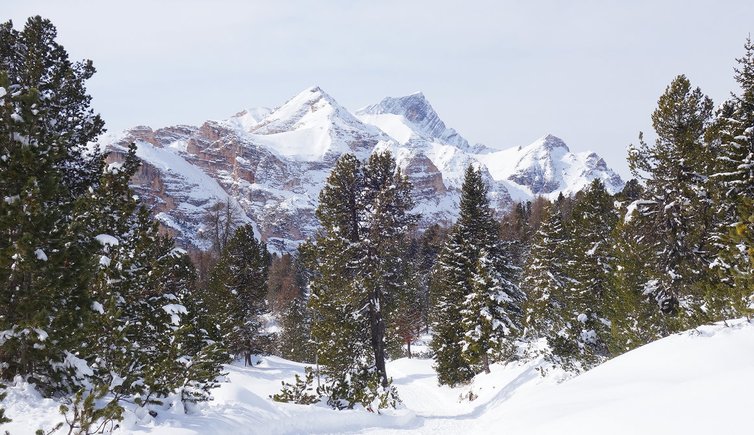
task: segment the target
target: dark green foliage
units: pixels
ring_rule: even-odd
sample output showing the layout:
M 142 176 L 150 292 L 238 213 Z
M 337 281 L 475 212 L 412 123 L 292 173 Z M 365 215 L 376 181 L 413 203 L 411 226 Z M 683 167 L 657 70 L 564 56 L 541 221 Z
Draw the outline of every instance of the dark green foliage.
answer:
M 455 385 L 469 381 L 478 371 L 489 372 L 489 364 L 517 334 L 521 325 L 521 304 L 523 296 L 515 284 L 516 270 L 507 252 L 508 246 L 501 242 L 498 223 L 494 220 L 487 196 L 487 189 L 480 171 L 469 166 L 466 171 L 462 192 L 459 217 L 439 256 L 436 264 L 432 290 L 434 294 L 432 348 L 435 353 L 435 366 L 441 384 Z
M 435 276 L 433 280 L 431 289 L 433 302 L 432 321 L 432 339 L 431 346 L 434 353 L 435 367 L 439 383 L 445 385 L 458 385 L 470 381 L 476 373 L 472 366 L 463 356 L 463 348 L 461 344 L 465 331 L 463 325 L 462 305 L 469 288 L 458 284 L 466 284 L 471 277 L 472 265 L 469 259 L 464 256 L 463 240 L 459 231 L 453 231 L 449 236 L 438 258 L 435 268 Z
M 743 58 L 738 59 L 734 77 L 740 88 L 717 112 L 715 122 L 709 134 L 709 139 L 717 155 L 715 171 L 710 177 L 709 189 L 715 204 L 715 227 L 711 234 L 718 251 L 717 261 L 713 264 L 718 272 L 719 281 L 707 287 L 706 301 L 714 318 L 729 318 L 745 315 L 749 318 L 754 308 L 754 291 L 752 287 L 752 272 L 749 254 L 750 244 L 751 208 L 754 201 L 754 42 L 747 37 Z
M 609 298 L 608 317 L 611 322 L 611 335 L 609 343 L 609 350 L 612 355 L 618 355 L 670 334 L 673 328 L 668 322 L 673 319 L 662 313 L 654 299 L 648 298 L 643 294 L 645 286 L 653 284 L 647 281 L 646 270 L 651 267 L 650 262 L 653 254 L 652 245 L 645 243 L 641 243 L 646 236 L 642 225 L 632 218 L 628 220 L 620 219 L 613 233 L 615 270 L 611 285 L 613 292 Z M 623 215 L 626 211 L 625 205 L 618 210 Z
M 0 424 L 6 423 L 11 421 L 11 419 L 6 416 L 5 413 L 5 409 L 4 409 L 0 407 Z M 0 405 L 7 395 L 8 394 L 3 391 L 6 387 L 4 384 L 0 383 Z
M 658 107 L 651 117 L 658 138 L 652 146 L 640 139 L 640 147 L 629 149 L 629 164 L 633 174 L 646 180 L 646 190 L 642 199 L 633 203 L 636 210 L 630 223 L 640 228 L 636 242 L 647 248 L 641 273 L 645 277 L 641 286 L 632 290 L 653 299 L 665 319 L 664 329 L 675 331 L 697 325 L 695 315 L 702 305 L 701 284 L 711 281 L 708 234 L 711 224 L 711 209 L 705 186 L 706 174 L 710 173 L 713 159 L 705 142 L 705 135 L 711 121 L 713 105 L 711 100 L 702 94 L 700 88 L 692 88 L 686 76 L 678 76 L 668 87 L 658 101 Z
M 34 16 L 21 31 L 14 30 L 10 22 L 0 25 L 0 84 L 6 91 L 0 102 L 0 197 L 4 198 L 0 205 L 0 329 L 8 332 L 0 345 L 0 361 L 4 366 L 2 377 L 9 379 L 16 375 L 28 376 L 55 389 L 65 389 L 66 375 L 49 363 L 62 361 L 66 351 L 77 347 L 80 337 L 80 327 L 87 313 L 77 308 L 87 305 L 86 285 L 96 267 L 92 253 L 96 243 L 79 229 L 79 204 L 88 189 L 97 189 L 103 163 L 101 154 L 87 152 L 86 144 L 103 131 L 101 119 L 89 108 L 90 98 L 85 92 L 84 82 L 95 72 L 90 62 L 70 63 L 64 48 L 55 42 L 56 30 L 49 21 Z
M 68 397 L 71 405 L 62 410 L 71 428 L 81 431 L 103 430 L 121 417 L 123 399 L 145 406 L 178 391 L 186 401 L 205 400 L 223 361 L 204 328 L 207 323 L 199 307 L 191 304 L 194 293 L 194 269 L 184 254 L 175 250 L 171 239 L 159 235 L 157 225 L 140 205 L 127 185 L 139 166 L 134 147 L 105 168 L 104 157 L 87 145 L 103 131 L 101 119 L 93 114 L 83 83 L 95 72 L 90 62 L 70 63 L 64 49 L 54 41 L 56 31 L 50 22 L 34 16 L 20 33 L 7 23 L 0 26 L 0 84 L 7 92 L 0 100 L 0 197 L 0 255 L 0 327 L 5 333 L 0 343 L 0 365 L 4 379 L 19 375 L 31 382 L 44 394 Z
M 314 370 L 310 367 L 305 367 L 305 374 L 303 380 L 297 373 L 295 376 L 295 381 L 293 385 L 285 382 L 282 383 L 283 387 L 280 393 L 270 396 L 274 401 L 279 402 L 292 403 L 306 405 L 314 404 L 320 401 L 320 397 L 314 386 Z
M 268 285 L 268 300 L 272 306 L 272 310 L 279 320 L 282 330 L 278 337 L 276 346 L 277 350 L 282 357 L 293 361 L 313 363 L 315 351 L 311 338 L 311 313 L 307 306 L 306 279 L 306 274 L 297 258 L 289 254 L 274 258 L 270 267 Z
M 255 354 L 265 354 L 271 351 L 272 338 L 263 331 L 262 316 L 270 311 L 266 305 L 268 269 L 271 260 L 265 244 L 255 238 L 253 229 L 249 224 L 238 228 L 227 244 L 211 274 L 206 302 L 208 311 L 219 328 L 217 340 L 222 342 L 232 354 L 243 356 L 246 364 L 251 364 L 251 356 Z
M 346 154 L 338 160 L 321 193 L 317 215 L 322 228 L 313 243 L 304 244 L 300 249 L 302 258 L 312 274 L 309 304 L 313 314 L 312 335 L 317 351 L 318 360 L 329 380 L 327 395 L 332 406 L 352 406 L 356 403 L 366 403 L 367 396 L 380 397 L 379 404 L 391 404 L 391 390 L 385 367 L 389 332 L 394 330 L 388 326 L 390 320 L 398 317 L 396 302 L 408 286 L 405 280 L 408 265 L 403 258 L 408 233 L 417 219 L 407 211 L 411 208 L 410 185 L 389 153 L 374 153 L 364 165 L 352 155 Z M 371 384 L 374 379 L 378 380 L 376 387 Z
M 327 404 L 336 409 L 352 409 L 357 404 L 362 406 L 370 412 L 377 412 L 384 408 L 395 408 L 400 401 L 396 388 L 392 384 L 392 379 L 388 379 L 385 387 L 381 374 L 375 370 L 362 365 L 352 372 L 350 376 L 345 378 L 338 378 L 324 384 L 318 389 L 318 393 L 327 397 Z
M 613 200 L 599 180 L 595 180 L 591 185 L 577 196 L 571 218 L 567 223 L 570 236 L 567 245 L 569 259 L 565 269 L 571 283 L 563 299 L 563 317 L 566 322 L 566 327 L 559 335 L 553 349 L 556 355 L 568 366 L 573 366 L 577 363 L 582 369 L 588 369 L 602 362 L 609 356 L 608 345 L 610 334 L 609 322 L 607 312 L 609 301 L 613 294 L 611 277 L 614 273 L 613 244 L 611 233 L 617 222 L 617 215 L 614 209 Z
M 307 302 L 303 296 L 298 296 L 289 302 L 282 314 L 282 332 L 279 338 L 279 350 L 282 357 L 293 361 L 313 363 L 316 351 L 311 338 L 311 314 L 307 307 Z
M 526 295 L 525 314 L 526 336 L 530 338 L 545 338 L 551 341 L 559 332 L 565 328 L 567 320 L 564 318 L 565 298 L 569 288 L 575 283 L 567 274 L 567 265 L 568 257 L 567 244 L 568 238 L 564 229 L 562 216 L 560 212 L 553 204 L 545 208 L 546 217 L 533 239 L 530 255 L 523 272 L 522 283 L 522 289 Z
M 523 268 L 531 247 L 531 241 L 534 230 L 531 225 L 532 203 L 528 201 L 526 203 L 518 202 L 503 218 L 501 224 L 501 239 L 509 243 L 509 248 L 510 254 L 516 267 Z
M 81 389 L 68 399 L 68 403 L 60 406 L 59 411 L 64 417 L 65 424 L 68 428 L 68 433 L 84 435 L 100 433 L 109 433 L 118 428 L 117 421 L 122 420 L 124 408 L 114 399 L 109 400 L 105 406 L 98 406 L 96 402 L 104 399 L 109 392 L 108 385 L 103 384 L 91 389 Z M 63 427 L 62 422 L 57 428 Z

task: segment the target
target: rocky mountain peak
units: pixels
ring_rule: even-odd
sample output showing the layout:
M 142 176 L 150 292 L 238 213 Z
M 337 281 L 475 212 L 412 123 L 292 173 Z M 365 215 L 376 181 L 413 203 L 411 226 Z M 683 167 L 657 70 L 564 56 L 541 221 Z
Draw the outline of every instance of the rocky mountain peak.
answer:
M 247 109 L 224 121 L 208 121 L 199 126 L 178 126 L 155 129 L 143 126 L 132 129 L 120 137 L 110 137 L 106 144 L 114 159 L 123 156 L 131 142 L 136 142 L 139 157 L 144 163 L 138 176 L 133 180 L 135 189 L 150 205 L 157 219 L 185 245 L 201 246 L 202 241 L 198 236 L 206 210 L 218 201 L 230 200 L 245 222 L 253 223 L 272 249 L 282 252 L 289 251 L 316 232 L 318 224 L 315 214 L 319 193 L 336 161 L 343 153 L 353 153 L 361 160 L 380 150 L 390 150 L 413 184 L 414 210 L 422 215 L 421 228 L 437 223 L 450 225 L 457 216 L 464 171 L 469 164 L 479 165 L 489 185 L 489 197 L 495 210 L 501 214 L 515 201 L 527 201 L 538 195 L 573 194 L 596 178 L 604 180 L 609 191 L 618 191 L 623 182 L 595 153 L 571 153 L 564 141 L 553 135 L 547 135 L 524 147 L 495 150 L 479 145 L 472 146 L 452 128 L 448 128 L 422 93 L 386 98 L 353 114 L 317 85 L 304 90 L 275 109 Z
M 256 134 L 273 134 L 309 126 L 313 124 L 320 124 L 325 125 L 330 122 L 360 123 L 349 111 L 338 104 L 336 100 L 317 86 L 312 86 L 302 91 L 266 116 L 252 131 Z
M 565 152 L 570 152 L 570 150 L 566 143 L 560 138 L 552 134 L 548 134 L 535 141 L 527 147 L 533 150 L 538 150 L 548 154 L 556 150 L 561 150 Z
M 426 98 L 420 91 L 406 96 L 398 97 L 386 97 L 380 103 L 366 107 L 358 111 L 357 114 L 372 115 L 377 115 L 390 114 L 402 116 L 410 125 L 416 133 L 427 138 L 441 138 L 448 129 L 444 123 Z

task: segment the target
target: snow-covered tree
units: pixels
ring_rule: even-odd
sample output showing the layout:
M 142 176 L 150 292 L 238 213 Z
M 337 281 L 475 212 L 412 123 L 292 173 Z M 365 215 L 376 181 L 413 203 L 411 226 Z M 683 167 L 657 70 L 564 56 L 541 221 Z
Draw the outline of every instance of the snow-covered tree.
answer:
M 102 120 L 93 113 L 84 83 L 95 73 L 90 61 L 71 63 L 64 48 L 55 41 L 56 30 L 50 22 L 39 17 L 28 19 L 23 31 L 14 30 L 11 21 L 0 25 L 0 157 L 0 246 L 0 329 L 5 331 L 0 343 L 0 364 L 3 378 L 10 379 L 16 375 L 29 376 L 53 390 L 66 389 L 66 370 L 61 369 L 67 352 L 75 351 L 81 339 L 80 327 L 88 312 L 87 284 L 96 269 L 96 259 L 93 254 L 97 247 L 92 234 L 80 232 L 80 200 L 91 189 L 97 189 L 103 166 L 103 157 L 86 146 L 104 130 Z
M 520 327 L 522 294 L 514 283 L 516 270 L 500 237 L 499 226 L 493 217 L 487 196 L 487 189 L 480 171 L 469 166 L 466 171 L 462 191 L 459 217 L 446 242 L 435 266 L 436 279 L 433 283 L 433 332 L 432 347 L 435 353 L 435 365 L 440 383 L 453 385 L 469 381 L 478 369 L 489 372 L 490 355 L 498 351 L 517 334 Z
M 386 152 L 373 154 L 363 166 L 353 155 L 347 154 L 339 159 L 321 193 L 317 215 L 322 227 L 313 243 L 302 247 L 302 254 L 312 272 L 310 305 L 313 311 L 312 334 L 319 358 L 333 382 L 328 388 L 330 404 L 337 407 L 348 406 L 376 396 L 361 390 L 378 388 L 390 395 L 394 394 L 386 373 L 385 362 L 387 347 L 387 324 L 399 293 L 406 287 L 402 249 L 417 218 L 408 212 L 411 208 L 410 185 L 390 154 Z
M 589 368 L 605 360 L 609 355 L 607 346 L 610 336 L 609 320 L 607 318 L 606 306 L 612 294 L 611 280 L 614 270 L 612 233 L 617 221 L 617 215 L 614 209 L 612 197 L 605 189 L 601 181 L 595 179 L 589 187 L 577 195 L 571 218 L 567 223 L 569 236 L 567 246 L 567 254 L 569 259 L 566 266 L 566 274 L 570 279 L 570 284 L 562 298 L 565 311 L 566 328 L 559 334 L 558 341 L 562 344 L 554 348 L 559 357 L 569 366 L 571 361 L 580 363 L 581 368 Z
M 71 63 L 64 48 L 55 42 L 56 30 L 49 21 L 33 16 L 22 31 L 14 31 L 10 22 L 0 25 L 0 198 L 0 280 L 0 372 L 5 379 L 19 375 L 35 384 L 42 394 L 64 396 L 68 401 L 66 419 L 83 429 L 122 418 L 121 399 L 145 405 L 180 390 L 186 401 L 202 400 L 219 372 L 220 361 L 202 328 L 188 326 L 202 322 L 200 311 L 191 309 L 193 268 L 185 256 L 174 250 L 172 239 L 159 235 L 157 224 L 140 205 L 127 184 L 139 166 L 133 145 L 123 160 L 105 166 L 104 157 L 89 145 L 103 130 L 102 120 L 92 112 L 84 83 L 95 72 L 90 62 Z
M 751 249 L 750 235 L 752 202 L 754 202 L 754 42 L 747 37 L 744 56 L 737 60 L 738 66 L 735 70 L 735 79 L 741 89 L 717 111 L 711 139 L 718 154 L 714 173 L 710 177 L 710 188 L 715 203 L 716 223 L 712 236 L 717 243 L 718 257 L 714 265 L 720 271 L 720 282 L 708 288 L 706 301 L 717 318 L 728 318 L 744 315 L 750 316 L 754 307 L 754 292 L 751 288 L 752 270 L 748 253 Z
M 705 179 L 710 172 L 712 159 L 704 136 L 710 124 L 713 108 L 712 101 L 697 88 L 693 88 L 687 77 L 677 76 L 659 99 L 657 108 L 652 115 L 652 123 L 658 139 L 651 145 L 640 139 L 640 145 L 629 149 L 629 166 L 636 177 L 644 180 L 646 187 L 643 199 L 633 202 L 630 212 L 635 213 L 632 223 L 643 227 L 637 242 L 651 247 L 647 264 L 649 268 L 644 271 L 645 281 L 641 288 L 634 289 L 654 299 L 658 308 L 668 319 L 670 330 L 694 325 L 693 317 L 702 305 L 700 283 L 711 280 L 708 232 L 711 225 L 711 209 Z

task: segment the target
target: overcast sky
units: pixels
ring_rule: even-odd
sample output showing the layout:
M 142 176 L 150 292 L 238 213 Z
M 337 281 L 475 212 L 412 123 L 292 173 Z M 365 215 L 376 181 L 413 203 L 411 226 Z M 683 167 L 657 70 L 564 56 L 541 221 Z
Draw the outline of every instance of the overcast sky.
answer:
M 675 75 L 683 73 L 719 104 L 734 89 L 733 68 L 748 34 L 754 32 L 754 1 L 500 1 L 323 0 L 299 1 L 207 1 L 190 0 L 66 1 L 2 0 L 2 16 L 20 27 L 28 16 L 38 14 L 51 19 L 58 29 L 59 39 L 74 59 L 91 58 L 99 71 L 89 83 L 95 106 L 112 132 L 143 123 L 154 127 L 224 118 L 246 107 L 279 105 L 308 86 L 318 85 L 352 111 L 382 99 L 422 91 L 446 123 L 471 141 L 498 147 L 524 145 L 549 132 L 563 138 L 574 151 L 594 150 L 604 156 L 610 165 L 626 176 L 625 147 L 636 140 L 638 132 L 651 130 L 649 117 L 660 94 Z

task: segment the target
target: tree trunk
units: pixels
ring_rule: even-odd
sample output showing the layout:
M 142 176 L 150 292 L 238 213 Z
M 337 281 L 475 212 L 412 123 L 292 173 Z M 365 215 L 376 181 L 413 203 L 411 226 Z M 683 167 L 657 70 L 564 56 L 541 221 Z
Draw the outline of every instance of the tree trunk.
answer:
M 490 373 L 489 362 L 489 358 L 487 352 L 484 352 L 482 356 L 482 360 L 484 371 L 487 375 L 488 374 Z
M 411 347 L 411 339 L 407 339 L 407 346 L 408 358 L 410 359 L 412 358 Z
M 388 381 L 386 372 L 385 353 L 384 339 L 385 335 L 385 327 L 380 308 L 381 308 L 378 288 L 373 293 L 369 308 L 370 314 L 371 343 L 374 351 L 376 371 L 380 374 L 382 387 L 387 387 Z

